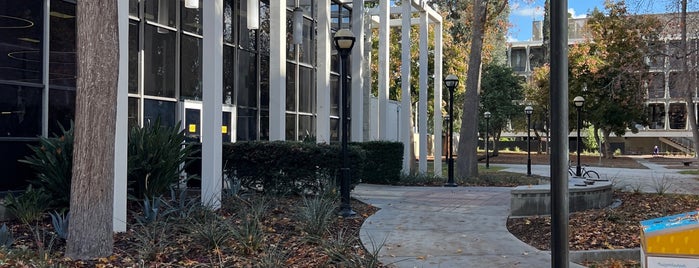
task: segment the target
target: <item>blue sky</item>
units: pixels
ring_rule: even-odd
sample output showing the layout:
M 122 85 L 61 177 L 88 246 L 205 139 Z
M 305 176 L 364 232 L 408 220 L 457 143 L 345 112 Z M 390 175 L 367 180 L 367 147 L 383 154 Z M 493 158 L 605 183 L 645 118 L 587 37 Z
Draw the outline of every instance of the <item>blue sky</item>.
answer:
M 543 20 L 543 8 L 544 0 L 525 1 L 523 0 L 510 1 L 511 5 L 510 22 L 512 26 L 508 34 L 509 41 L 528 41 L 531 37 L 532 20 Z M 568 3 L 568 11 L 575 17 L 584 17 L 596 7 L 603 11 L 604 0 L 570 0 Z M 628 6 L 631 13 L 661 13 L 665 8 L 665 4 L 658 4 L 663 1 L 651 0 L 649 1 L 640 1 L 645 2 L 642 7 L 636 6 Z M 626 4 L 629 5 L 629 0 Z

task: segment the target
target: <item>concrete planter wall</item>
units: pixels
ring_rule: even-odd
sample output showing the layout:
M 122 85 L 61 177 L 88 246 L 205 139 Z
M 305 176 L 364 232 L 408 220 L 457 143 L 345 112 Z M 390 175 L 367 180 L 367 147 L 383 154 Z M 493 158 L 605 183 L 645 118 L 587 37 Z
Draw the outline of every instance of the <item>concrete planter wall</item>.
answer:
M 551 210 L 550 200 L 551 202 L 550 185 L 535 185 L 531 186 L 518 186 L 511 191 L 511 216 L 520 216 L 551 215 Z M 608 207 L 612 201 L 612 187 L 611 183 L 597 181 L 594 185 L 584 186 L 577 186 L 571 185 L 569 188 L 569 208 L 571 212 Z

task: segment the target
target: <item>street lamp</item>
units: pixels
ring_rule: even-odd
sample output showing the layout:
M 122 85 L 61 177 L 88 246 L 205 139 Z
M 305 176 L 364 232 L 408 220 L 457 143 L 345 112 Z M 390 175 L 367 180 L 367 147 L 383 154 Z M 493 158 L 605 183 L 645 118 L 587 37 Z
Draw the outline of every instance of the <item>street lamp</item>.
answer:
M 579 96 L 576 96 L 573 101 L 577 111 L 577 136 L 576 143 L 577 159 L 576 172 L 576 176 L 579 177 L 582 175 L 581 172 L 580 151 L 581 147 L 580 139 L 581 141 L 580 130 L 582 126 L 581 123 L 581 110 L 583 105 L 585 101 L 583 97 Z
M 458 185 L 454 182 L 453 161 L 453 149 L 452 145 L 453 127 L 453 98 L 454 91 L 459 82 L 458 77 L 450 73 L 444 80 L 445 85 L 449 91 L 449 114 L 448 148 L 447 146 L 448 154 L 448 182 L 444 186 L 452 187 L 456 187 Z
M 489 169 L 489 151 L 488 147 L 489 129 L 489 118 L 491 117 L 491 113 L 487 111 L 484 114 L 484 116 L 486 120 L 486 125 L 485 140 L 485 144 L 486 164 L 486 169 Z
M 527 117 L 527 176 L 531 176 L 531 142 L 530 138 L 531 120 L 531 116 L 533 112 L 533 108 L 530 106 L 526 106 L 524 110 Z
M 341 202 L 339 215 L 343 217 L 351 217 L 357 214 L 352 209 L 350 203 L 350 166 L 347 149 L 349 120 L 348 92 L 347 65 L 346 67 L 347 60 L 355 41 L 355 37 L 352 31 L 345 29 L 339 29 L 334 36 L 334 43 L 341 57 L 340 66 L 341 90 L 341 108 L 340 112 L 341 126 L 341 153 L 342 163 L 340 172 L 341 178 L 341 183 L 340 187 L 341 195 Z

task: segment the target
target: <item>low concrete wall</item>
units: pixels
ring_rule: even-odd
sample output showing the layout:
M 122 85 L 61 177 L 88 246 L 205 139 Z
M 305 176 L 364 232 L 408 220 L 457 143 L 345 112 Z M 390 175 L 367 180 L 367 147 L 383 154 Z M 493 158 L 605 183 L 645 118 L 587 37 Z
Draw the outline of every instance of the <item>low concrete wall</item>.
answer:
M 551 215 L 551 209 L 550 200 L 551 202 L 550 185 L 534 185 L 532 186 L 519 186 L 511 190 L 511 203 L 510 216 L 516 216 Z M 612 201 L 612 186 L 610 182 L 597 181 L 595 184 L 587 186 L 575 186 L 572 182 L 569 187 L 569 209 L 571 212 L 597 208 L 603 208 L 609 206 Z

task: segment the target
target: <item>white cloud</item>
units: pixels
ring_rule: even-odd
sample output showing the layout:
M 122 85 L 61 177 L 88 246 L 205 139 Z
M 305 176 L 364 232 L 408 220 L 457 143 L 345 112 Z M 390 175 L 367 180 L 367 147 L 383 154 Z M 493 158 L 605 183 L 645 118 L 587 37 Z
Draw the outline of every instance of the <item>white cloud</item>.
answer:
M 512 36 L 507 36 L 507 40 L 506 42 L 510 43 L 514 42 L 518 42 L 519 40 L 516 38 Z
M 573 18 L 586 18 L 587 16 L 587 14 L 583 14 L 577 15 L 574 9 L 572 8 L 568 8 L 568 13 L 571 14 L 572 19 Z
M 538 17 L 543 16 L 544 12 L 543 7 L 529 7 L 523 8 L 513 7 L 511 11 L 513 15 L 519 16 L 534 17 L 534 16 Z

